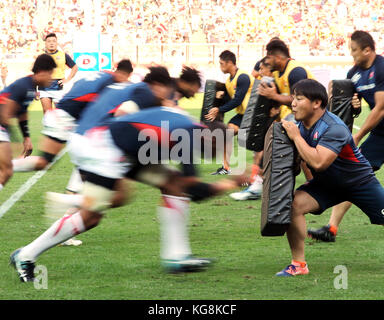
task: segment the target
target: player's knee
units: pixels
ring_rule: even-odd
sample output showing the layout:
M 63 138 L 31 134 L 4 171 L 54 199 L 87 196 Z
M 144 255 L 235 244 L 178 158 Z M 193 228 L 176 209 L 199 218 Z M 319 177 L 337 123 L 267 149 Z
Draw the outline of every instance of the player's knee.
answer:
M 82 206 L 86 211 L 101 213 L 107 209 L 111 208 L 115 192 L 114 191 L 103 186 L 99 185 L 86 181 L 84 184 L 82 192 L 84 199 Z
M 101 213 L 96 212 L 83 209 L 81 210 L 81 214 L 83 221 L 84 226 L 86 230 L 92 229 L 93 228 L 97 226 L 100 222 L 103 216 Z
M 125 192 L 116 192 L 111 201 L 111 208 L 115 208 L 120 207 L 127 203 L 129 199 L 129 198 Z
M 292 207 L 292 215 L 304 215 L 307 213 L 305 207 L 306 209 L 306 202 L 305 198 L 301 196 L 296 194 L 293 200 Z
M 228 125 L 228 129 L 232 129 L 235 136 L 236 135 L 238 134 L 239 127 L 236 125 L 232 123 L 229 123 Z
M 1 171 L 2 171 L 3 180 L 2 184 L 4 184 L 12 177 L 13 173 L 12 165 L 8 166 L 3 167 Z
M 51 153 L 46 152 L 42 152 L 39 160 L 37 164 L 43 168 L 50 163 L 53 162 L 54 159 L 56 155 Z
M 42 157 L 39 157 L 39 158 L 36 163 L 35 165 L 35 169 L 38 170 L 43 170 L 48 165 L 50 161 L 47 161 L 46 158 Z

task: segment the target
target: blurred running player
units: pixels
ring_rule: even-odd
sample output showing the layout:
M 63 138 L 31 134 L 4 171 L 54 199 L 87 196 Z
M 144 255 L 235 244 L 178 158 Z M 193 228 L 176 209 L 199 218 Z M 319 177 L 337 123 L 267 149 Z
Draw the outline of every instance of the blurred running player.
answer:
M 76 125 L 86 107 L 92 102 L 96 100 L 101 91 L 106 87 L 114 83 L 127 83 L 133 70 L 130 60 L 123 60 L 118 63 L 116 72 L 100 72 L 92 73 L 85 77 L 75 82 L 71 89 L 58 103 L 55 109 L 48 110 L 44 115 L 43 120 L 43 128 L 42 132 L 43 138 L 41 142 L 39 156 L 32 156 L 21 159 L 17 159 L 13 160 L 13 168 L 14 172 L 41 170 L 47 166 L 64 147 L 69 138 L 71 133 L 75 131 Z
M 199 201 L 236 187 L 244 181 L 242 177 L 232 180 L 225 180 L 212 184 L 203 183 L 196 176 L 196 169 L 193 162 L 194 140 L 194 130 L 201 132 L 202 127 L 178 109 L 166 107 L 154 107 L 132 114 L 123 116 L 89 129 L 80 137 L 74 137 L 71 142 L 71 150 L 85 179 L 85 183 L 82 193 L 84 198 L 77 213 L 60 219 L 38 238 L 26 246 L 15 251 L 11 256 L 11 262 L 15 267 L 22 282 L 34 281 L 34 262 L 45 251 L 73 236 L 91 229 L 98 225 L 107 209 L 121 204 L 113 203 L 117 192 L 122 192 L 120 181 L 128 176 L 139 181 L 147 183 L 162 190 L 164 204 L 158 209 L 162 226 L 161 253 L 162 264 L 168 272 L 202 271 L 211 264 L 212 260 L 192 257 L 187 228 L 189 200 Z M 180 161 L 182 170 L 178 171 L 168 169 L 161 164 L 168 159 Z M 150 149 L 150 161 L 144 156 L 148 143 L 154 147 Z M 180 146 L 181 154 L 171 151 L 175 143 Z
M 24 145 L 23 156 L 31 155 L 33 148 L 30 137 L 28 125 L 28 117 L 27 108 L 36 96 L 36 86 L 49 86 L 52 80 L 52 74 L 56 64 L 50 55 L 42 54 L 37 57 L 34 63 L 32 70 L 33 74 L 17 80 L 4 89 L 0 94 L 1 115 L 0 120 L 0 191 L 8 180 L 9 180 L 13 173 L 12 166 L 12 154 L 10 144 L 10 138 L 7 130 L 10 124 L 10 119 L 14 117 L 18 118 L 19 125 L 24 138 L 23 145 Z

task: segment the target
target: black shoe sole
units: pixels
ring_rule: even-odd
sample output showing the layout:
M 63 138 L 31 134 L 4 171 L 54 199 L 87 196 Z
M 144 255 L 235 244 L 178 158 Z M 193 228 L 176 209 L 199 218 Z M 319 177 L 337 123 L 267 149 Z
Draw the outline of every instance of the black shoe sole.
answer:
M 317 236 L 319 235 L 314 234 L 309 230 L 307 233 L 308 237 L 309 237 L 315 240 L 325 242 L 335 242 L 336 239 L 335 238 L 331 239 L 327 239 Z

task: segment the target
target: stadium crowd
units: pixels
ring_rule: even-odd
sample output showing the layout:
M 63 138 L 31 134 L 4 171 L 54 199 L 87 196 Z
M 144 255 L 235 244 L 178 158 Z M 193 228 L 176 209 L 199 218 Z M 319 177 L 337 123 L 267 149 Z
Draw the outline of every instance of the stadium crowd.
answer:
M 329 55 L 348 55 L 348 37 L 356 28 L 365 30 L 373 34 L 380 46 L 384 36 L 378 32 L 384 28 L 384 8 L 381 0 L 320 0 L 276 1 L 268 0 L 256 3 L 249 0 L 205 0 L 201 1 L 189 0 L 112 0 L 101 1 L 100 24 L 103 32 L 111 34 L 115 40 L 115 44 L 119 45 L 122 41 L 136 44 L 153 43 L 185 43 L 192 42 L 192 35 L 197 32 L 203 36 L 196 38 L 209 43 L 265 43 L 273 36 L 279 36 L 292 46 L 300 48 L 312 55 L 322 54 Z M 54 32 L 59 36 L 61 45 L 70 44 L 74 34 L 96 24 L 91 15 L 96 11 L 95 0 L 32 0 L 5 0 L 0 2 L 0 20 L 1 24 L 0 41 L 0 54 L 35 52 L 38 48 L 41 33 Z M 378 47 L 378 53 L 382 53 L 384 48 Z

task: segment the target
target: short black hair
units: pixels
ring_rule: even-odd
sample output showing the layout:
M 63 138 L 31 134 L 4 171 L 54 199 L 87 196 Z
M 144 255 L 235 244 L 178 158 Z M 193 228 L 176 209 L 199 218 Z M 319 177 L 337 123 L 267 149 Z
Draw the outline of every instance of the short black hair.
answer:
M 313 79 L 303 79 L 294 84 L 292 88 L 292 90 L 293 94 L 297 95 L 301 95 L 312 101 L 320 100 L 321 102 L 321 109 L 325 109 L 328 103 L 328 97 L 326 89 L 321 83 Z
M 201 87 L 201 83 L 200 72 L 197 70 L 193 68 L 185 66 L 183 66 L 182 71 L 179 78 L 184 81 L 188 83 L 200 85 L 198 86 Z
M 52 32 L 48 34 L 45 36 L 45 37 L 44 41 L 48 39 L 46 38 L 53 37 L 57 38 L 56 34 Z
M 220 59 L 226 62 L 231 61 L 235 66 L 236 64 L 236 57 L 234 53 L 228 50 L 224 50 L 219 56 Z
M 149 68 L 150 72 L 146 74 L 143 80 L 143 82 L 149 83 L 149 84 L 157 82 L 166 86 L 173 86 L 174 82 L 170 76 L 168 71 L 167 68 L 160 66 L 156 66 L 158 67 L 151 67 Z
M 368 47 L 375 51 L 375 43 L 372 37 L 368 32 L 360 30 L 355 30 L 351 36 L 351 40 L 356 42 L 362 50 Z
M 259 61 L 259 65 L 263 64 L 263 65 L 267 67 L 272 68 L 271 64 L 267 63 L 267 56 L 263 58 Z
M 128 59 L 124 59 L 120 61 L 117 66 L 117 70 L 129 73 L 132 73 L 133 71 L 133 67 L 131 61 Z
M 289 48 L 288 47 L 283 41 L 279 39 L 275 39 L 275 40 L 270 41 L 266 46 L 267 55 L 275 55 L 279 53 L 284 55 L 289 58 L 290 58 Z
M 40 54 L 36 59 L 33 66 L 32 71 L 33 73 L 37 73 L 41 71 L 50 71 L 56 68 L 57 66 L 54 60 L 50 55 L 46 54 Z

